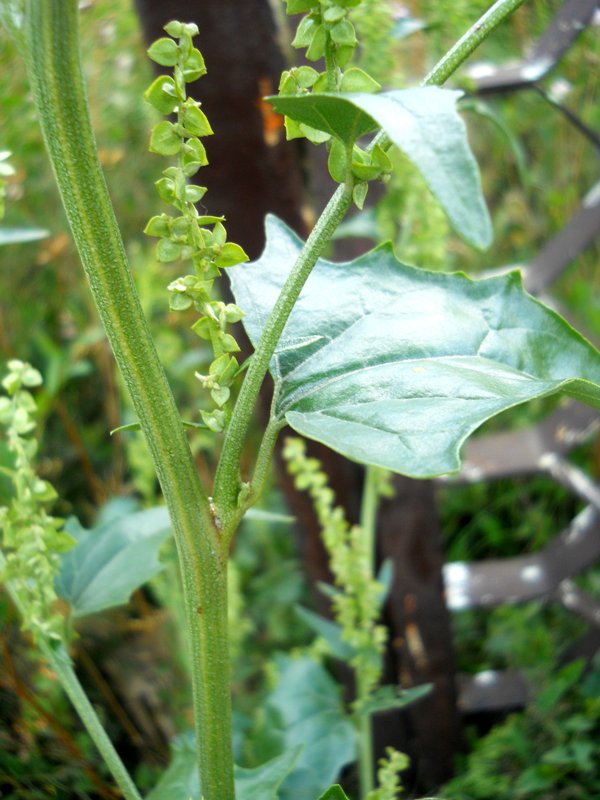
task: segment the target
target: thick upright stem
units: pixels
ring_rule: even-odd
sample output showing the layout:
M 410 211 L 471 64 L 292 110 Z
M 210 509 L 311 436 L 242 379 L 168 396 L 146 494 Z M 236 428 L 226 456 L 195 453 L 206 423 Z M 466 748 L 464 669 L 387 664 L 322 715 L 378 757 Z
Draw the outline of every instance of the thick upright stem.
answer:
M 150 449 L 160 483 L 169 508 L 180 559 L 192 655 L 193 694 L 203 800 L 230 800 L 234 799 L 228 654 L 226 576 L 227 548 L 211 513 L 208 499 L 200 483 L 179 415 L 140 305 L 97 156 L 89 115 L 79 56 L 76 0 L 28 0 L 26 8 L 26 55 L 32 90 L 45 141 L 72 232 L 102 321 Z

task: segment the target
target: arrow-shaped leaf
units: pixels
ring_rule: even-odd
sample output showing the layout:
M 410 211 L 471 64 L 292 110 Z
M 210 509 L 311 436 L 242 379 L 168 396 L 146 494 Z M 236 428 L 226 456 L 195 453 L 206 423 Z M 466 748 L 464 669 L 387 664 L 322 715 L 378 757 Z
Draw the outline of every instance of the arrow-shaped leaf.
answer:
M 333 94 L 325 93 L 267 98 L 275 109 L 297 121 L 326 132 L 350 144 L 363 135 L 381 127 L 391 140 L 413 163 L 422 174 L 432 192 L 444 209 L 455 230 L 467 241 L 479 248 L 489 247 L 492 236 L 490 220 L 482 194 L 478 169 L 468 143 L 465 126 L 455 107 L 462 92 L 432 87 L 423 87 L 376 94 L 361 93 Z
M 323 794 L 317 800 L 348 800 L 347 796 L 339 784 L 335 784 L 337 785 L 332 786 Z
M 157 556 L 160 548 L 170 533 L 170 524 L 167 510 L 164 506 L 116 517 L 109 516 L 96 527 L 91 530 L 84 529 L 75 518 L 68 519 L 65 528 L 77 541 L 75 547 L 61 556 L 61 569 L 56 581 L 56 592 L 70 603 L 74 616 L 81 616 L 126 603 L 133 591 L 154 576 L 162 568 Z
M 318 261 L 286 326 L 270 367 L 277 386 L 277 414 L 299 432 L 353 459 L 419 478 L 458 470 L 460 464 L 459 451 L 464 440 L 487 419 L 522 402 L 560 391 L 600 408 L 600 354 L 559 316 L 523 291 L 519 273 L 477 281 L 460 274 L 439 274 L 406 266 L 396 259 L 390 245 L 384 245 L 347 264 Z M 267 246 L 259 261 L 228 271 L 237 303 L 245 310 L 244 326 L 255 345 L 302 243 L 280 220 L 270 217 L 267 226 Z
M 173 756 L 171 762 L 156 785 L 146 797 L 146 800 L 200 800 L 200 779 L 198 767 L 198 758 L 193 733 L 178 737 L 173 743 Z M 241 800 L 277 800 L 277 791 L 282 782 L 293 768 L 301 748 L 295 748 L 280 755 L 254 769 L 235 767 L 235 781 L 236 799 Z
M 276 711 L 281 721 L 283 741 L 286 752 L 303 746 L 299 758 L 279 791 L 279 800 L 312 800 L 337 778 L 343 767 L 355 759 L 355 733 L 352 723 L 345 713 L 339 695 L 338 687 L 322 666 L 308 658 L 293 659 L 286 656 L 279 656 L 276 660 L 279 677 L 278 684 L 266 700 L 266 706 Z

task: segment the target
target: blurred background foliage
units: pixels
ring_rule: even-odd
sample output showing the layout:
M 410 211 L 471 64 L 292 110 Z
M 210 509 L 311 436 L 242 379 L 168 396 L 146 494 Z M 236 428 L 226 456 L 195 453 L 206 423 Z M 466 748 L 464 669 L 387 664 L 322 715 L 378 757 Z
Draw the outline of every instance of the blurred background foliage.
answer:
M 0 358 L 30 360 L 45 376 L 40 395 L 41 472 L 59 491 L 58 515 L 76 514 L 85 524 L 92 521 L 99 507 L 115 496 L 133 496 L 141 506 L 157 502 L 158 490 L 143 443 L 136 433 L 109 435 L 111 428 L 133 421 L 71 242 L 28 93 L 23 63 L 13 44 L 0 31 L 0 150 L 9 150 L 15 174 L 7 180 L 5 227 L 44 227 L 50 234 L 38 242 L 0 247 Z M 474 272 L 528 261 L 567 221 L 598 178 L 598 152 L 539 93 L 526 90 L 498 96 L 476 104 L 465 102 L 465 115 L 493 220 L 496 240 L 488 253 L 475 253 L 451 234 L 445 219 L 416 174 L 401 157 L 388 193 L 361 221 L 361 232 L 394 240 L 399 258 L 429 268 Z M 527 669 L 543 693 L 528 711 L 513 715 L 482 739 L 449 798 L 596 798 L 600 784 L 600 770 L 586 748 L 598 731 L 598 668 L 580 685 L 555 669 L 562 654 L 583 628 L 563 611 L 534 603 L 484 612 L 464 612 L 454 618 L 459 666 L 462 671 L 512 667 Z M 133 5 L 115 0 L 87 0 L 80 4 L 84 61 L 99 152 L 142 299 L 184 419 L 197 420 L 201 392 L 191 374 L 211 358 L 203 343 L 168 308 L 169 265 L 159 265 L 142 230 L 159 206 L 153 186 L 161 167 L 146 148 L 154 113 L 141 97 L 152 77 Z M 0 796 L 14 798 L 116 796 L 54 682 L 19 635 L 13 611 L 3 598 L 0 607 Z M 168 757 L 168 736 L 186 727 L 185 656 L 177 637 L 177 576 L 172 554 L 165 553 L 167 569 L 121 613 L 83 627 L 77 647 L 83 666 L 116 636 L 127 642 L 143 642 L 157 664 L 147 670 L 145 689 L 155 700 L 154 715 L 165 723 L 149 734 L 120 689 L 88 665 L 81 667 L 94 699 L 106 708 L 106 719 L 120 748 L 137 768 L 141 787 L 149 786 Z M 251 701 L 265 686 L 265 665 L 272 652 L 308 645 L 311 637 L 293 610 L 298 603 L 310 603 L 289 523 L 247 522 L 236 547 L 232 579 L 236 611 L 234 687 L 240 727 L 248 726 Z M 539 549 L 570 520 L 581 504 L 553 482 L 540 477 L 440 489 L 439 500 L 448 561 L 517 555 Z M 390 2 L 365 0 L 356 20 L 364 45 L 360 58 L 387 87 L 413 86 L 490 3 L 484 0 Z M 600 131 L 598 27 L 590 26 L 543 85 L 560 95 L 591 129 Z M 600 336 L 600 274 L 598 244 L 574 260 L 553 291 L 592 337 Z M 559 3 L 531 0 L 480 48 L 475 59 L 500 64 L 518 57 L 547 26 Z M 201 473 L 210 472 L 212 439 L 194 433 L 193 446 Z M 576 461 L 599 477 L 598 446 L 578 450 Z M 545 406 L 524 409 L 494 425 L 525 425 L 542 412 Z M 587 590 L 600 593 L 600 575 L 593 571 L 581 579 Z M 274 486 L 263 505 L 286 513 Z M 509 759 L 512 780 L 500 791 L 496 780 Z M 545 772 L 528 774 L 532 762 L 548 753 Z M 179 652 L 175 678 L 165 679 L 171 653 Z M 558 772 L 567 789 L 553 794 Z M 510 758 L 519 741 L 523 743 L 521 760 Z M 145 674 L 134 660 L 131 674 Z

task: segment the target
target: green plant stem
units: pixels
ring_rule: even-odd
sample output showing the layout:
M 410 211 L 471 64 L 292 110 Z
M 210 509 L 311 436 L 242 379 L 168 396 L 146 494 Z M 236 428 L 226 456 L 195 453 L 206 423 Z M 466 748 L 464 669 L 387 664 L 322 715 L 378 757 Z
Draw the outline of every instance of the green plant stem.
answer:
M 526 1 L 524 0 L 498 0 L 488 10 L 456 43 L 442 58 L 427 75 L 421 84 L 425 86 L 442 85 L 488 36 L 492 31 Z
M 373 760 L 373 744 L 371 715 L 359 712 L 373 687 L 364 685 L 361 674 L 356 674 L 356 680 L 357 706 L 359 710 L 357 724 L 359 736 L 359 775 L 361 794 L 361 798 L 365 800 L 370 792 L 375 788 L 375 774 Z M 375 564 L 376 527 L 379 504 L 379 484 L 378 469 L 371 466 L 366 467 L 361 503 L 360 520 L 361 535 L 365 538 L 365 549 L 368 554 L 369 561 L 366 567 L 370 578 L 374 576 Z
M 145 436 L 171 516 L 181 566 L 191 654 L 194 711 L 204 800 L 234 800 L 227 616 L 227 549 L 196 470 L 184 429 L 139 302 L 98 159 L 90 121 L 78 50 L 77 0 L 28 0 L 25 20 L 27 45 L 26 56 L 32 91 L 45 141 L 71 229 L 102 321 Z
M 95 711 L 83 689 L 73 669 L 67 649 L 63 643 L 52 644 L 44 640 L 39 640 L 35 642 L 51 666 L 65 692 L 71 701 L 88 733 L 101 754 L 111 774 L 126 800 L 142 800 L 127 770 L 107 735 Z M 23 619 L 27 619 L 27 611 L 12 581 L 6 581 L 4 585 L 13 603 Z M 6 568 L 6 558 L 0 550 L 0 572 Z
M 68 652 L 62 644 L 56 649 L 51 646 L 42 646 L 41 649 L 51 666 L 69 699 L 76 710 L 90 737 L 96 746 L 115 781 L 121 790 L 126 800 L 141 800 L 141 796 L 110 740 L 99 718 L 90 702 L 75 673 Z
M 327 86 L 326 90 L 329 92 L 335 92 L 338 90 L 336 70 L 336 64 L 333 49 L 333 45 L 330 36 L 328 35 L 325 47 L 325 54 L 326 76 Z
M 437 63 L 420 84 L 424 86 L 442 86 L 486 38 L 508 17 L 526 1 L 524 0 L 497 0 Z M 382 130 L 372 141 L 368 149 L 370 150 L 377 144 L 385 150 L 389 148 L 392 144 L 387 135 Z
M 237 515 L 237 502 L 240 485 L 240 460 L 260 389 L 276 347 L 294 305 L 318 258 L 352 203 L 352 183 L 342 183 L 330 200 L 309 236 L 288 277 L 265 325 L 261 339 L 250 363 L 235 406 L 233 416 L 226 434 L 216 476 L 214 494 L 216 504 L 226 529 L 230 528 L 230 521 Z
M 265 488 L 269 474 L 275 448 L 279 434 L 286 424 L 285 420 L 279 420 L 272 414 L 262 439 L 254 468 L 254 472 L 246 500 L 240 504 L 239 515 L 232 518 L 229 524 L 229 529 L 225 532 L 228 542 L 234 534 L 245 512 L 259 500 Z M 277 397 L 273 397 L 272 408 L 275 404 Z

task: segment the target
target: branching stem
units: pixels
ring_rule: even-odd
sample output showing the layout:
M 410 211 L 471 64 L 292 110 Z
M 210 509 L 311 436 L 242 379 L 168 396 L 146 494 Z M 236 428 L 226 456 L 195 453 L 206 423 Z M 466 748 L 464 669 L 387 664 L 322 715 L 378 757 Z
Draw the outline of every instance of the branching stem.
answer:
M 352 183 L 343 183 L 338 188 L 327 205 L 293 266 L 264 328 L 260 342 L 252 359 L 234 409 L 232 420 L 227 431 L 216 476 L 214 495 L 218 510 L 227 528 L 232 518 L 236 515 L 238 495 L 241 486 L 240 471 L 240 459 L 261 386 L 286 323 L 299 295 L 317 260 L 350 206 L 352 199 Z

